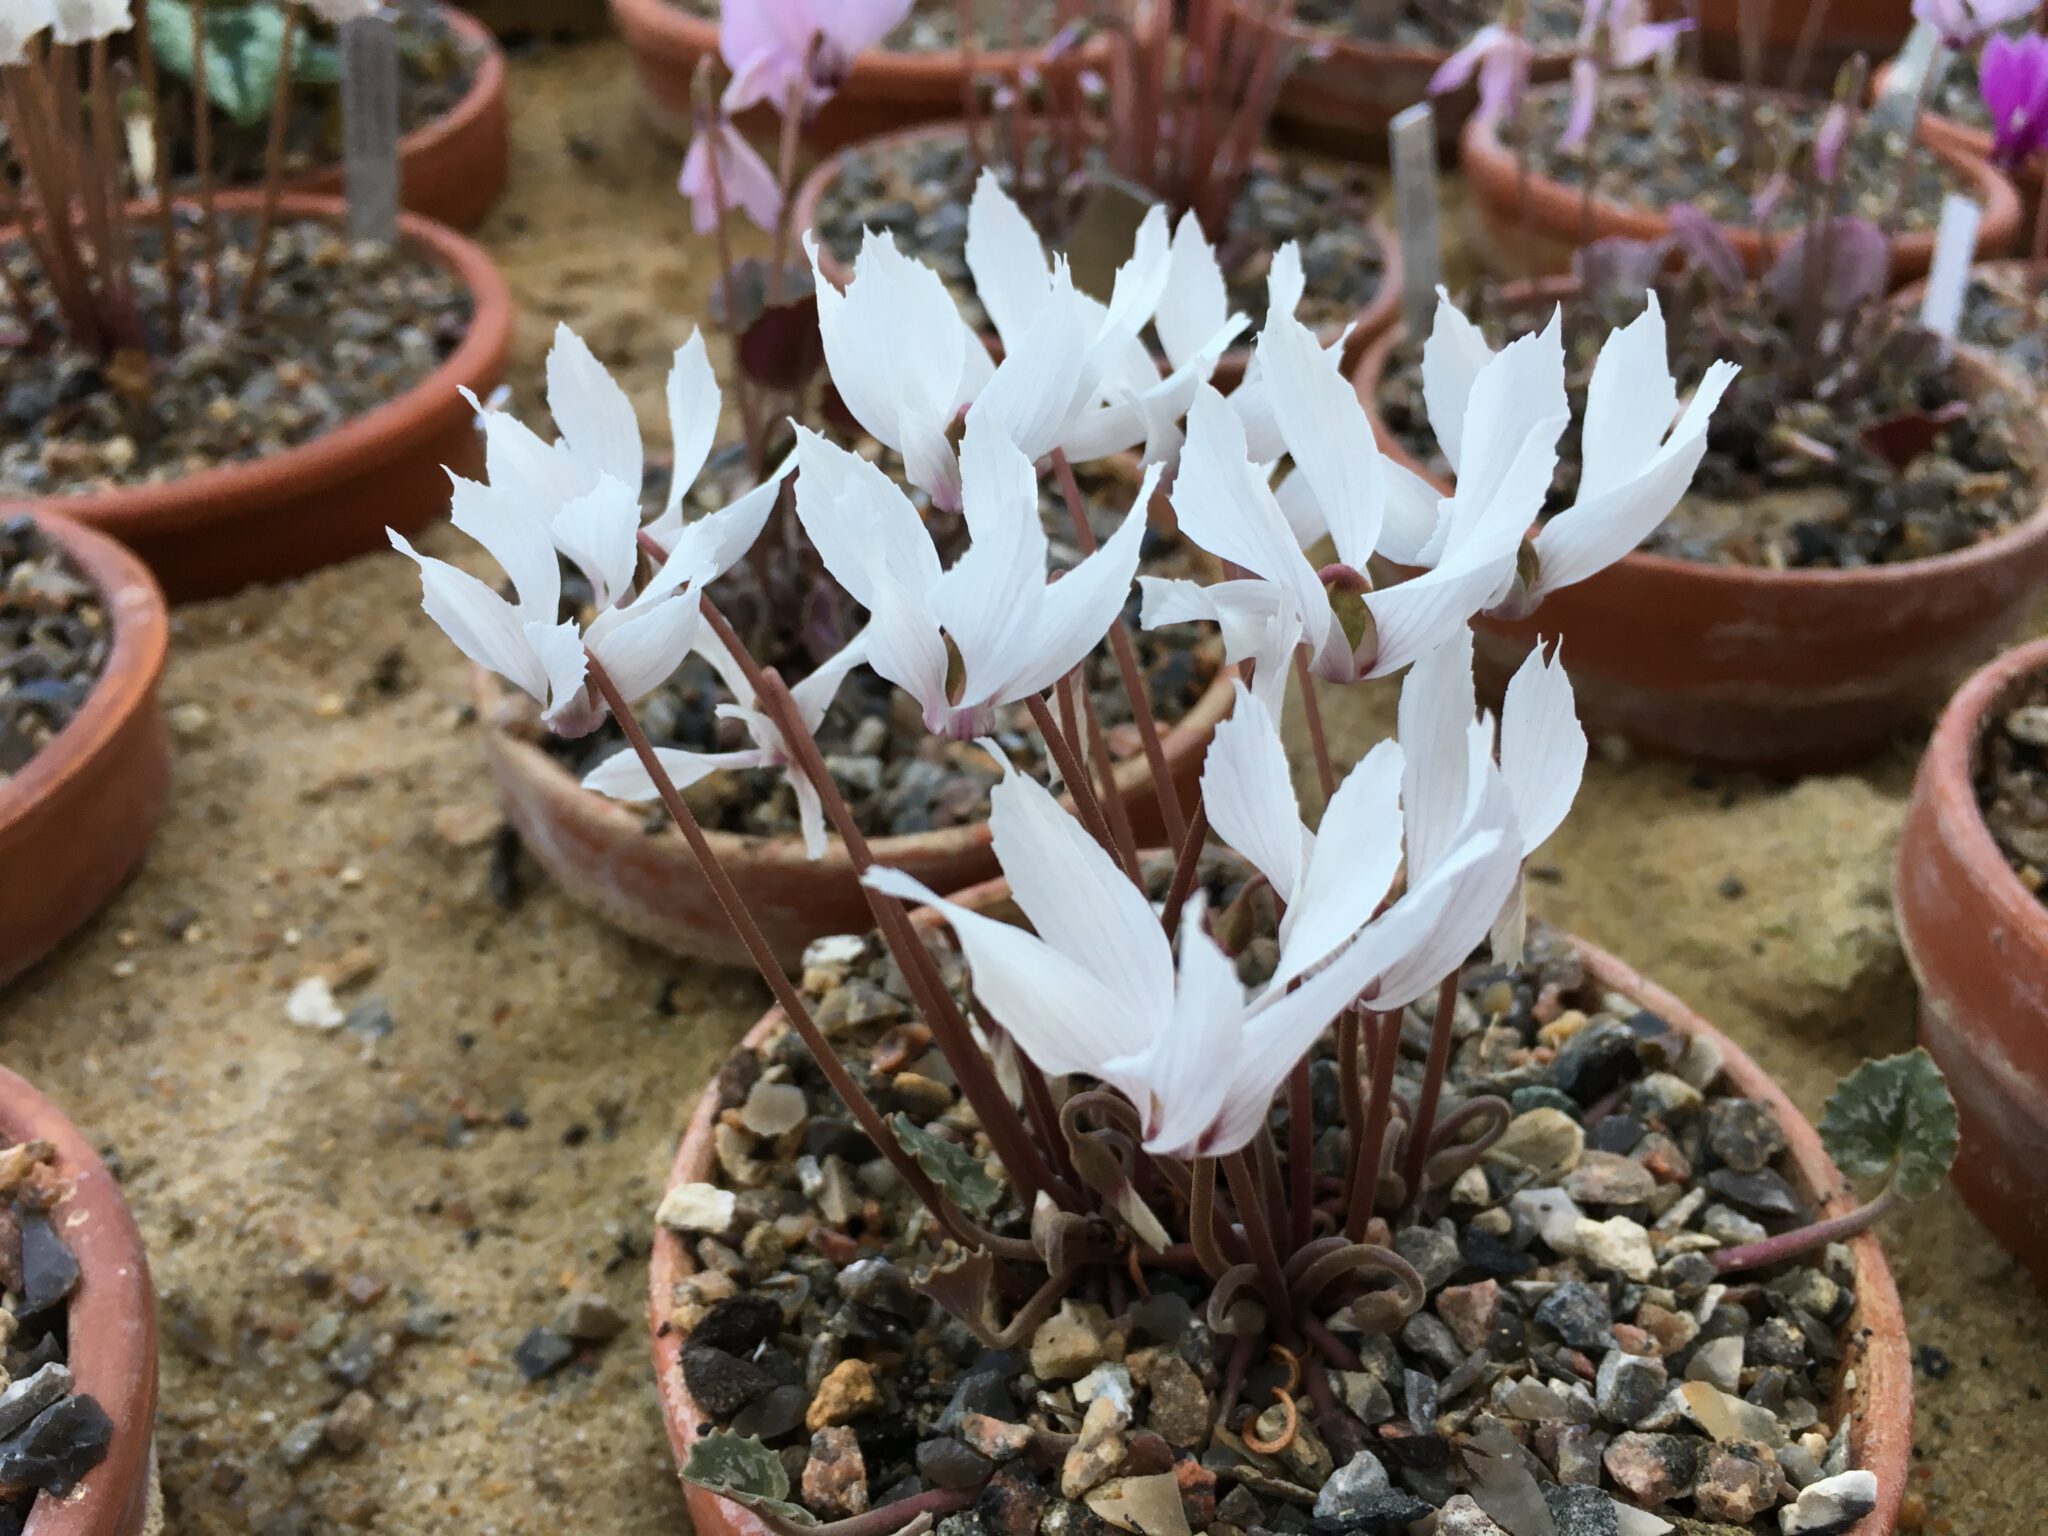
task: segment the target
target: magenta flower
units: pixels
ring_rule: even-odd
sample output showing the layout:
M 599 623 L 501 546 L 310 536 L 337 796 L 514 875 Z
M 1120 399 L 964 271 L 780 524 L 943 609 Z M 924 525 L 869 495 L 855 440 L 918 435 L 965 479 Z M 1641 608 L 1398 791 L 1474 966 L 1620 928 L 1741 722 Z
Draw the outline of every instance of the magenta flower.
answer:
M 1463 88 L 1477 73 L 1479 101 L 1476 120 L 1494 127 L 1517 111 L 1530 82 L 1534 50 L 1523 35 L 1504 26 L 1492 24 L 1480 28 L 1470 40 L 1440 66 L 1428 85 L 1428 95 L 1435 96 Z
M 720 35 L 721 52 L 732 75 L 723 100 L 724 110 L 735 113 L 764 100 L 780 111 L 800 95 L 806 116 L 821 107 L 841 87 L 856 55 L 876 44 L 907 17 L 913 0 L 723 0 Z
M 1980 88 L 1994 124 L 1994 161 L 2009 170 L 2048 146 L 2048 37 L 2031 33 L 2016 39 L 2000 34 L 1988 39 L 1980 64 Z
M 1969 48 L 2000 27 L 2032 14 L 2036 0 L 1914 0 L 1911 9 L 1913 17 L 1934 29 L 1947 47 L 1960 50 Z
M 678 190 L 692 202 L 693 228 L 700 235 L 713 233 L 724 210 L 739 210 L 765 231 L 774 232 L 782 212 L 783 196 L 775 174 L 728 118 L 700 127 L 692 139 L 680 175 Z

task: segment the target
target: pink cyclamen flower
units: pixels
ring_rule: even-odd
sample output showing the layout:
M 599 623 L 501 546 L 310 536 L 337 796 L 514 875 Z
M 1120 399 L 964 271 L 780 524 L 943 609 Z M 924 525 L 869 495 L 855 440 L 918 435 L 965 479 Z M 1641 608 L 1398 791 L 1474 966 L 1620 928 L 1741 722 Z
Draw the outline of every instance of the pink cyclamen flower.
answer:
M 1823 184 L 1831 185 L 1837 180 L 1850 129 L 1850 111 L 1846 103 L 1837 100 L 1829 107 L 1816 134 L 1813 151 L 1815 172 Z
M 1915 19 L 1933 28 L 1940 35 L 1945 47 L 1965 50 L 2006 24 L 2030 15 L 2035 7 L 2034 0 L 1913 0 L 1912 13 Z
M 1496 125 L 1517 111 L 1530 82 L 1534 50 L 1522 34 L 1495 23 L 1482 27 L 1438 69 L 1427 90 L 1432 97 L 1463 88 L 1477 74 L 1479 101 L 1476 118 L 1487 125 Z
M 1606 66 L 1616 70 L 1631 70 L 1665 55 L 1692 25 L 1691 20 L 1652 22 L 1641 0 L 1594 0 L 1588 7 L 1579 33 L 1580 51 L 1572 66 L 1570 114 L 1558 146 L 1561 151 L 1576 151 L 1589 134 L 1597 107 L 1599 86 L 1603 71 L 1601 57 L 1593 47 L 1596 32 L 1604 19 L 1607 35 Z
M 814 113 L 840 88 L 856 55 L 876 44 L 906 18 L 912 0 L 725 0 L 721 18 L 721 52 L 733 76 L 724 95 L 724 109 L 733 113 L 765 100 L 781 111 L 800 94 L 803 112 Z
M 782 192 L 774 172 L 729 119 L 720 118 L 707 127 L 700 127 L 693 137 L 681 171 L 678 188 L 692 203 L 693 227 L 700 236 L 715 231 L 722 210 L 739 210 L 765 231 L 773 232 L 784 208 Z
M 1993 160 L 2009 170 L 2048 146 L 2048 37 L 2030 34 L 2017 39 L 1998 34 L 1988 40 L 1980 63 L 1980 87 L 1994 124 Z

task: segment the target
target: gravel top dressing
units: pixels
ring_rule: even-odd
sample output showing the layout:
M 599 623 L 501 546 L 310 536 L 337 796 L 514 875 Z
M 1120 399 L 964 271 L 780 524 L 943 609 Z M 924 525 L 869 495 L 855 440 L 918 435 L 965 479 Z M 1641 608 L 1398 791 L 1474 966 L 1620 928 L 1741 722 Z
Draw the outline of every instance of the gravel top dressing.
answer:
M 1462 45 L 1479 27 L 1498 20 L 1501 8 L 1491 0 L 1301 0 L 1294 13 L 1300 22 L 1360 41 L 1450 51 Z M 1564 47 L 1572 41 L 1579 24 L 1578 9 L 1567 0 L 1535 0 L 1528 6 L 1530 39 L 1539 47 Z
M 114 1428 L 95 1398 L 72 1391 L 66 1320 L 68 1304 L 82 1277 L 62 1234 L 64 1183 L 51 1164 L 53 1150 L 47 1142 L 10 1143 L 0 1136 L 0 1529 L 18 1532 L 40 1498 L 62 1499 L 105 1456 Z
M 19 771 L 81 710 L 108 659 L 114 636 L 97 592 L 61 549 L 29 517 L 17 515 L 0 522 L 0 784 Z
M 1589 982 L 1573 950 L 1540 931 L 1521 970 L 1466 969 L 1445 1111 L 1482 1092 L 1510 1100 L 1514 1116 L 1485 1157 L 1459 1177 L 1437 1219 L 1382 1236 L 1420 1275 L 1427 1302 L 1386 1332 L 1385 1291 L 1336 1298 L 1323 1321 L 1349 1359 L 1291 1413 L 1278 1400 L 1292 1369 L 1261 1356 L 1234 1387 L 1231 1341 L 1203 1310 L 1200 1272 L 1160 1263 L 1083 1287 L 1012 1348 L 988 1347 L 919 1289 L 923 1274 L 957 1256 L 840 1106 L 793 1029 L 730 1058 L 714 1084 L 719 1103 L 712 1182 L 673 1188 L 662 1213 L 702 1265 L 671 1297 L 668 1324 L 685 1335 L 680 1368 L 701 1412 L 718 1428 L 760 1439 L 783 1465 L 795 1501 L 828 1520 L 930 1488 L 982 1489 L 970 1510 L 941 1519 L 941 1536 L 1086 1532 L 1128 1516 L 1148 1530 L 1399 1532 L 1437 1508 L 1451 1530 L 1615 1531 L 1616 1502 L 1748 1531 L 1841 1532 L 1874 1505 L 1875 1479 L 1855 1469 L 1835 1402 L 1856 1273 L 1843 1248 L 1723 1282 L 1709 1254 L 1807 1221 L 1774 1112 L 1726 1090 L 1721 1050 Z M 816 1019 L 877 1105 L 982 1160 L 988 1149 L 877 941 L 843 937 L 814 944 L 802 979 Z M 1334 1049 L 1326 1036 L 1312 1058 L 1317 1174 L 1340 1187 L 1348 1159 Z M 1031 1223 L 991 1162 L 990 1230 L 1022 1237 Z M 1412 1010 L 1404 1023 L 1403 1089 L 1412 1097 L 1427 1041 L 1426 1018 Z M 1248 985 L 1271 975 L 1278 946 L 1259 936 L 1236 959 Z M 1220 911 L 1240 881 L 1218 860 L 1204 876 Z M 961 964 L 938 938 L 951 983 L 965 996 Z
M 1735 171 L 1736 148 L 1742 143 L 1743 93 L 1738 86 L 1686 82 L 1673 89 L 1610 86 L 1603 93 L 1588 150 L 1593 157 L 1595 194 L 1617 204 L 1658 209 L 1689 201 L 1723 224 L 1750 228 L 1756 221 L 1751 202 L 1766 178 L 1750 168 Z M 1898 196 L 1903 136 L 1888 133 L 1866 115 L 1844 151 L 1836 212 L 1882 221 Z M 1539 86 L 1527 96 L 1530 170 L 1575 189 L 1585 183 L 1586 159 L 1554 148 L 1568 121 L 1569 89 Z M 1915 150 L 1899 227 L 1910 232 L 1933 229 L 1947 193 L 1973 194 L 1967 179 L 1921 146 Z M 1781 131 L 1797 143 L 1811 140 L 1828 100 L 1772 96 L 1758 106 L 1757 116 L 1768 137 Z M 1806 215 L 1797 198 L 1779 198 L 1768 219 L 1773 232 L 1791 232 L 1803 226 Z
M 149 369 L 106 362 L 67 343 L 0 347 L 0 496 L 33 499 L 170 481 L 211 468 L 252 460 L 314 440 L 397 398 L 427 378 L 461 344 L 472 318 L 473 298 L 459 274 L 410 248 L 353 243 L 324 222 L 279 221 L 264 299 L 247 321 L 232 319 L 232 305 L 248 267 L 253 219 L 224 219 L 221 279 L 229 318 L 205 319 L 196 214 L 179 225 L 186 293 L 186 345 Z M 163 314 L 162 265 L 146 258 L 138 267 L 139 308 L 151 324 Z M 136 226 L 145 254 L 156 250 L 155 225 Z M 50 298 L 32 270 L 32 290 L 46 307 Z
M 2028 889 L 2048 902 L 2048 681 L 2036 677 L 1986 722 L 1977 764 L 1976 792 L 1987 823 L 2002 853 Z
M 1307 289 L 1299 315 L 1311 327 L 1346 324 L 1373 301 L 1380 289 L 1381 250 L 1368 229 L 1383 183 L 1359 170 L 1301 154 L 1257 163 L 1232 210 L 1230 226 L 1218 248 L 1232 308 L 1258 320 L 1266 311 L 1266 279 L 1275 250 L 1291 239 L 1300 242 Z M 817 210 L 819 238 L 842 262 L 851 264 L 867 227 L 892 233 L 900 247 L 938 270 L 972 324 L 987 328 L 966 265 L 967 209 L 980 169 L 963 136 L 920 137 L 879 154 L 864 149 L 843 157 L 842 171 Z M 1024 206 L 1057 249 L 1077 211 L 1072 205 L 1043 209 L 1044 197 L 1024 197 Z M 1008 188 L 1015 189 L 1007 167 L 997 166 Z

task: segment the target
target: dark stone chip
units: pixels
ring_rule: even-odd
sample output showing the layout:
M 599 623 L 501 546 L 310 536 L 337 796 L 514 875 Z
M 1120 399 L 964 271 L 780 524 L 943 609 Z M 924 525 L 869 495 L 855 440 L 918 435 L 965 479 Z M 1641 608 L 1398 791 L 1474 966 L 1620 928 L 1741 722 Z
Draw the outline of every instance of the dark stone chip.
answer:
M 1461 1235 L 1460 1250 L 1467 1264 L 1490 1278 L 1514 1278 L 1527 1273 L 1537 1267 L 1537 1260 L 1531 1255 L 1515 1248 L 1502 1239 L 1476 1229 L 1469 1228 Z
M 16 1502 L 0 1501 L 0 1536 L 22 1536 L 32 1503 L 27 1500 Z
M 703 1317 L 689 1335 L 690 1343 L 738 1356 L 750 1354 L 780 1329 L 783 1322 L 782 1305 L 771 1297 L 759 1295 L 738 1295 L 718 1302 Z
M 12 1437 L 0 1443 L 0 1485 L 38 1488 L 60 1497 L 68 1493 L 84 1475 L 104 1459 L 113 1433 L 112 1423 L 98 1403 L 89 1395 L 79 1394 L 55 1404 Z
M 997 1536 L 1035 1536 L 1049 1496 L 1030 1471 L 1014 1465 L 1007 1465 L 998 1469 L 989 1480 L 975 1506 L 986 1528 Z
M 1603 1117 L 1587 1128 L 1587 1145 L 1593 1149 L 1625 1156 L 1633 1152 L 1647 1133 L 1647 1128 L 1643 1121 L 1631 1115 L 1611 1114 Z
M 1193 1319 L 1193 1308 L 1188 1299 L 1174 1292 L 1160 1291 L 1132 1306 L 1128 1314 L 1130 1322 L 1137 1331 L 1159 1342 L 1176 1346 L 1186 1335 Z
M 1561 1046 L 1552 1068 L 1556 1087 L 1582 1105 L 1592 1104 L 1640 1072 L 1636 1036 L 1629 1026 L 1603 1021 L 1580 1030 Z
M 1439 1470 L 1451 1464 L 1452 1450 L 1447 1438 L 1438 1432 L 1420 1432 L 1397 1422 L 1390 1422 L 1378 1428 L 1380 1448 L 1403 1464 L 1422 1470 Z
M 1365 1533 L 1369 1536 L 1383 1536 L 1404 1531 L 1411 1524 L 1433 1513 L 1431 1505 L 1400 1489 L 1387 1488 L 1358 1496 L 1341 1518 L 1315 1519 L 1310 1522 L 1312 1530 L 1331 1533 Z
M 1769 1169 L 1756 1173 L 1743 1173 L 1728 1169 L 1717 1169 L 1707 1175 L 1704 1182 L 1710 1190 L 1743 1209 L 1765 1215 L 1791 1217 L 1804 1215 L 1804 1204 L 1781 1176 Z
M 931 1487 L 945 1489 L 979 1488 L 992 1474 L 994 1462 L 957 1440 L 946 1437 L 923 1441 L 917 1446 L 915 1456 L 919 1475 Z
M 1597 1487 L 1543 1484 L 1541 1491 L 1559 1536 L 1620 1536 L 1620 1523 L 1613 1498 Z
M 1708 1147 L 1720 1163 L 1741 1173 L 1761 1172 L 1786 1147 L 1785 1137 L 1777 1116 L 1768 1105 L 1754 1100 L 1735 1098 L 1712 1099 L 1707 1107 Z
M 685 1381 L 700 1411 L 716 1419 L 728 1419 L 746 1405 L 775 1390 L 779 1383 L 759 1366 L 718 1349 L 691 1342 L 681 1353 L 681 1365 Z
M 1579 1281 L 1566 1281 L 1558 1285 L 1535 1309 L 1535 1320 L 1553 1331 L 1569 1347 L 1589 1351 L 1607 1348 L 1613 1341 L 1613 1317 L 1607 1294 Z
M 1915 1352 L 1916 1363 L 1923 1374 L 1936 1381 L 1946 1380 L 1953 1371 L 1953 1363 L 1943 1350 L 1931 1345 L 1920 1345 Z
M 31 1317 L 63 1302 L 76 1288 L 80 1274 L 77 1261 L 44 1214 L 31 1212 L 22 1214 L 20 1221 L 20 1258 L 22 1303 L 16 1310 L 20 1317 Z
M 778 1386 L 744 1408 L 733 1418 L 730 1427 L 735 1434 L 758 1437 L 765 1442 L 777 1440 L 802 1426 L 812 1395 L 799 1384 Z
M 1551 1108 L 1576 1118 L 1580 1108 L 1580 1103 L 1559 1089 L 1545 1084 L 1528 1084 L 1514 1089 L 1510 1097 L 1511 1109 L 1516 1116 L 1541 1108 Z
M 513 1352 L 514 1361 L 529 1382 L 540 1380 L 558 1370 L 572 1359 L 576 1351 L 574 1343 L 552 1329 L 537 1326 L 527 1334 Z

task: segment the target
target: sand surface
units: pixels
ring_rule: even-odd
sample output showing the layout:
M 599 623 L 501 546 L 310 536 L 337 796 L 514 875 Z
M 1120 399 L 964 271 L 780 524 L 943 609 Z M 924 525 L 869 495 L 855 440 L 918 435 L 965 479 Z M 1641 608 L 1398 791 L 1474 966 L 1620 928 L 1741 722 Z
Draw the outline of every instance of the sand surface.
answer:
M 178 730 L 175 796 L 148 866 L 97 922 L 0 998 L 0 1059 L 37 1082 L 114 1154 L 152 1254 L 165 1332 L 159 1450 L 173 1532 L 671 1533 L 688 1528 L 638 1329 L 649 1221 L 675 1139 L 709 1068 L 765 1006 L 758 982 L 679 961 L 617 937 L 561 897 L 530 863 L 503 861 L 461 661 L 418 612 L 416 579 L 397 557 L 375 557 L 290 587 L 180 611 L 165 694 Z M 1888 865 L 1918 743 L 1906 740 L 1860 774 L 1785 788 L 1597 754 L 1576 816 L 1544 856 L 1536 909 L 1618 952 L 1719 1021 L 1814 1110 L 1840 1070 L 1909 1043 L 1913 997 L 1889 918 Z M 654 425 L 669 351 L 685 339 L 711 274 L 672 188 L 678 157 L 635 116 L 623 50 L 607 42 L 522 57 L 514 66 L 514 190 L 483 235 L 508 268 L 525 313 L 512 377 L 520 409 L 537 409 L 538 366 L 554 319 L 569 318 L 626 379 Z M 1973 1536 L 2036 1531 L 2048 1494 L 2042 1434 L 2048 1306 L 1952 1196 L 1897 1220 L 1890 1239 L 1922 1368 L 1914 1528 Z M 513 1364 L 513 1348 L 572 1291 L 601 1293 L 630 1320 L 624 1335 L 535 1386 Z M 344 1010 L 380 1000 L 393 1026 L 381 1039 L 288 1023 L 286 996 L 316 973 L 331 980 Z M 1346 762 L 1393 725 L 1390 691 L 1323 697 Z M 345 1456 L 318 1442 L 318 1426 L 354 1381 L 375 1400 L 367 1444 Z M 443 529 L 426 542 L 444 554 L 462 544 Z

